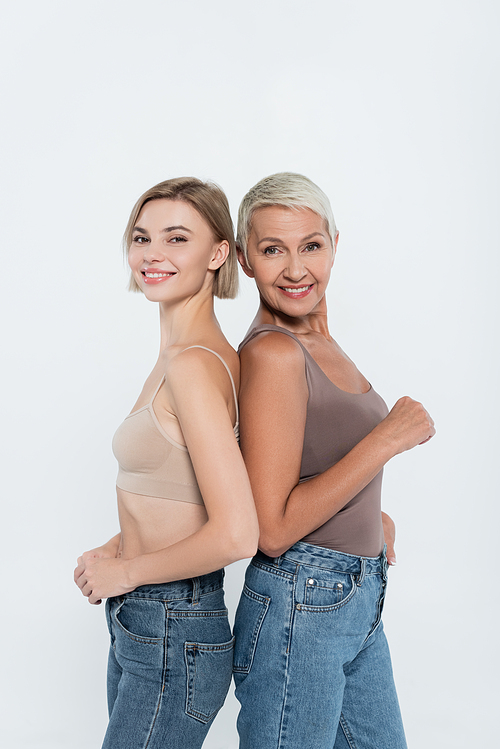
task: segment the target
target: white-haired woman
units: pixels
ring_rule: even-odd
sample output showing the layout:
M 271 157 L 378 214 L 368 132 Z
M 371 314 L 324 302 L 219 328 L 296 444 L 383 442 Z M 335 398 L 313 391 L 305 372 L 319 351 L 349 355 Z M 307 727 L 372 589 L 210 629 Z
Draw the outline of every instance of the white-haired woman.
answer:
M 193 749 L 201 746 L 212 720 L 224 702 L 231 678 L 233 644 L 223 597 L 223 566 L 255 553 L 259 531 L 248 478 L 237 442 L 239 360 L 221 331 L 214 314 L 213 297 L 234 298 L 237 286 L 237 263 L 232 224 L 226 197 L 220 188 L 193 178 L 182 178 L 165 181 L 145 192 L 133 208 L 123 241 L 131 270 L 131 289 L 140 291 L 160 308 L 160 355 L 131 413 L 116 431 L 112 446 L 119 464 L 117 487 L 120 534 L 101 547 L 80 556 L 74 579 L 93 605 L 105 598 L 111 641 L 108 669 L 109 725 L 102 749 Z
M 259 311 L 240 347 L 241 373 L 241 444 L 257 508 L 260 530 L 259 551 L 249 566 L 235 622 L 236 647 L 234 665 L 237 697 L 241 703 L 238 726 L 242 749 L 403 749 L 406 744 L 381 616 L 387 578 L 380 498 L 383 466 L 396 454 L 425 442 L 434 435 L 433 422 L 422 405 L 407 397 L 400 399 L 389 413 L 384 402 L 329 333 L 325 294 L 339 238 L 328 199 L 316 185 L 302 175 L 283 173 L 263 179 L 245 196 L 240 207 L 238 231 L 239 259 L 245 273 L 256 280 L 260 295 Z

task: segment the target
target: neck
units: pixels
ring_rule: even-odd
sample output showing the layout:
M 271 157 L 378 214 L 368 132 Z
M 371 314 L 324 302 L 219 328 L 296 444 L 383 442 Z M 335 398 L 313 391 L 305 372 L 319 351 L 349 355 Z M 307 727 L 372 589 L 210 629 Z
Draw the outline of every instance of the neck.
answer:
M 215 333 L 221 334 L 220 327 L 214 312 L 213 297 L 211 293 L 205 295 L 199 294 L 174 304 L 159 303 L 160 315 L 160 352 L 172 346 L 187 346 L 206 339 Z
M 296 335 L 306 335 L 310 333 L 316 333 L 321 335 L 328 340 L 332 340 L 331 336 L 328 329 L 328 315 L 325 297 L 323 297 L 316 307 L 309 314 L 298 317 L 290 317 L 275 309 L 268 306 L 265 301 L 261 298 L 259 308 L 256 316 L 251 326 L 266 324 L 274 325 L 285 328 Z

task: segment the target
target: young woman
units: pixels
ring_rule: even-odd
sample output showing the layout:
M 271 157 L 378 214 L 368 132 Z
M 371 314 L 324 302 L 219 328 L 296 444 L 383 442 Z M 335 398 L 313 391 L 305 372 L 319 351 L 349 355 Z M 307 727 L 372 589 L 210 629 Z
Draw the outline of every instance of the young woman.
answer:
M 213 297 L 234 298 L 237 286 L 237 261 L 232 225 L 226 197 L 218 187 L 189 177 L 162 182 L 141 196 L 132 211 L 123 240 L 132 274 L 130 287 L 159 305 L 161 341 L 158 359 L 132 411 L 116 432 L 112 446 L 119 464 L 117 487 L 120 533 L 103 546 L 81 555 L 74 580 L 93 605 L 107 597 L 107 617 L 111 640 L 108 670 L 109 724 L 103 749 L 189 749 L 201 746 L 213 718 L 223 704 L 231 679 L 233 645 L 223 595 L 223 566 L 256 553 L 258 534 L 257 520 L 248 478 L 238 444 L 238 357 L 221 332 L 213 308 Z
M 236 644 L 234 665 L 237 697 L 241 703 L 238 725 L 242 749 L 403 749 L 406 745 L 381 616 L 387 578 L 380 500 L 383 465 L 396 454 L 429 440 L 434 434 L 433 422 L 422 405 L 405 396 L 389 412 L 384 402 L 329 333 L 325 294 L 335 256 L 338 235 L 328 199 L 314 183 L 300 175 L 284 173 L 266 178 L 249 191 L 240 206 L 238 232 L 239 259 L 245 273 L 256 281 L 261 296 L 258 313 L 240 348 L 241 372 L 240 404 L 242 429 L 241 444 L 256 504 L 260 528 L 259 552 L 250 564 L 235 621 Z

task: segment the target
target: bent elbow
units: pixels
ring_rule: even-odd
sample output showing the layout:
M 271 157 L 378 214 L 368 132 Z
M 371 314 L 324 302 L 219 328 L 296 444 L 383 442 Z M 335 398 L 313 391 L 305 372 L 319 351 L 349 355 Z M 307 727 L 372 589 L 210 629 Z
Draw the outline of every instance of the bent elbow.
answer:
M 228 545 L 228 554 L 231 560 L 227 563 L 232 563 L 243 559 L 247 559 L 253 557 L 257 551 L 259 535 L 257 524 L 254 528 L 242 528 L 238 531 L 231 534 Z
M 283 543 L 283 540 L 272 534 L 261 533 L 258 545 L 259 549 L 267 556 L 274 558 L 281 556 L 290 546 Z

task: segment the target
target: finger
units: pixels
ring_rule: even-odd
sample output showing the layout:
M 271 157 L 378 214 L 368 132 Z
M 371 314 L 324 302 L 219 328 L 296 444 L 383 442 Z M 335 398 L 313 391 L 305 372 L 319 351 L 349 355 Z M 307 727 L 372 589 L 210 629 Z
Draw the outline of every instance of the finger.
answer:
M 77 585 L 78 584 L 78 580 L 82 573 L 84 568 L 80 565 L 79 565 L 75 568 L 74 573 L 74 581 Z
M 93 590 L 93 584 L 91 584 L 87 579 L 81 589 L 83 594 L 87 597 L 91 597 Z
M 387 540 L 386 541 L 387 548 L 386 552 L 386 556 L 388 564 L 392 566 L 396 564 L 396 556 L 394 546 L 394 539 L 392 538 Z

